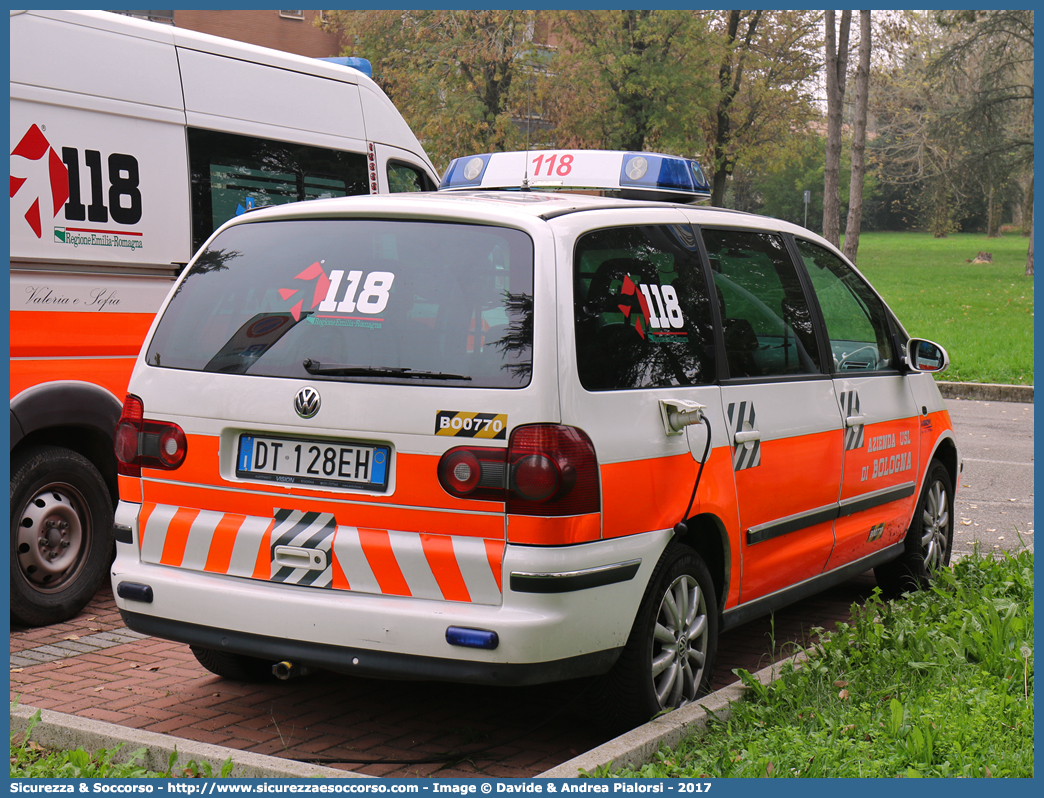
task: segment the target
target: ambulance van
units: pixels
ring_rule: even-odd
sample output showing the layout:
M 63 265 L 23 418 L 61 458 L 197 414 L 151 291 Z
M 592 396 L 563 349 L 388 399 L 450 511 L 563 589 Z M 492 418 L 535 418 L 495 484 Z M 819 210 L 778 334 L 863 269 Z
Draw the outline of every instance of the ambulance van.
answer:
M 933 379 L 949 362 L 941 346 L 910 336 L 858 271 L 824 239 L 785 221 L 691 204 L 709 194 L 704 175 L 693 160 L 646 153 L 543 151 L 474 156 L 453 161 L 437 193 L 329 199 L 258 211 L 224 224 L 186 270 L 158 315 L 134 368 L 116 437 L 120 488 L 112 585 L 125 624 L 143 633 L 189 644 L 203 667 L 228 678 L 288 676 L 312 667 L 357 675 L 519 685 L 590 676 L 601 721 L 619 729 L 695 699 L 708 683 L 720 632 L 872 568 L 889 591 L 923 586 L 949 561 L 960 460 L 951 423 Z
M 156 310 L 194 251 L 224 221 L 252 208 L 312 198 L 435 188 L 434 168 L 401 116 L 373 81 L 354 69 L 105 12 L 75 11 L 10 11 L 10 160 L 11 618 L 16 624 L 35 625 L 61 621 L 80 611 L 106 577 L 113 552 L 111 528 L 117 488 L 112 439 L 131 369 Z

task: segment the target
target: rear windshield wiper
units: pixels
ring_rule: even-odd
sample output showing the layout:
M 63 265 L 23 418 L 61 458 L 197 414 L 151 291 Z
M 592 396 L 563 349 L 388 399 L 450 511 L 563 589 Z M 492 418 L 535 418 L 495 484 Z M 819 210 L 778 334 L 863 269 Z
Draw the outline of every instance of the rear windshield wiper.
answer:
M 404 367 L 374 367 L 336 364 L 324 365 L 318 361 L 307 358 L 301 364 L 308 373 L 316 375 L 345 376 L 385 376 L 401 378 L 430 379 L 459 380 L 469 381 L 473 378 L 467 375 L 417 370 Z

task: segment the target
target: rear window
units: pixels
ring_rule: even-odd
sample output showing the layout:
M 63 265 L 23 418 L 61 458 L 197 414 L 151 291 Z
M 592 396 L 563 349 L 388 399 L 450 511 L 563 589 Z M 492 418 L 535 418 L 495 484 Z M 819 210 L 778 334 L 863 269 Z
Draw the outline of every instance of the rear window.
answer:
M 507 228 L 431 222 L 329 219 L 258 222 L 232 227 L 216 238 L 198 258 L 172 298 L 149 345 L 146 362 L 155 367 L 259 376 L 504 388 L 523 387 L 529 383 L 532 367 L 533 246 L 527 234 Z

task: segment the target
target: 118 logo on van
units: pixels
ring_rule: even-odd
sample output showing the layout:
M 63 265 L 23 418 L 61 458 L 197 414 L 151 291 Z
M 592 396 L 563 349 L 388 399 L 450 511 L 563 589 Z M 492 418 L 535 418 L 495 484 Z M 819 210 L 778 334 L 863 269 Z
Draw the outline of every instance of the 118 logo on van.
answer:
M 28 184 L 28 190 L 33 190 L 33 167 L 28 163 L 46 160 L 50 199 L 51 219 L 56 217 L 64 206 L 66 220 L 72 222 L 114 223 L 120 225 L 134 225 L 140 221 L 142 214 L 142 197 L 139 185 L 139 166 L 136 157 L 123 153 L 113 153 L 108 156 L 103 170 L 102 155 L 98 150 L 85 150 L 83 154 L 90 185 L 81 185 L 80 150 L 72 147 L 62 147 L 60 156 L 45 136 L 42 128 L 33 123 L 11 152 L 11 158 L 25 161 L 12 160 L 10 183 L 11 200 Z M 36 186 L 36 194 L 23 217 L 38 238 L 42 238 L 42 222 L 41 199 L 48 191 L 42 186 Z M 85 189 L 90 201 L 89 205 L 84 205 L 82 193 Z M 107 231 L 80 231 L 94 233 Z

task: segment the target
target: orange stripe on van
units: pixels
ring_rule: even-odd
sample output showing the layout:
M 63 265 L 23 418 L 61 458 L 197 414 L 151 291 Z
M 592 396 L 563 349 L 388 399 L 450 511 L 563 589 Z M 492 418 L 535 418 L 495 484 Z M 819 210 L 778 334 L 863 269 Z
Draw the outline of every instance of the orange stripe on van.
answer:
M 141 483 L 140 478 L 119 475 L 117 476 L 118 488 L 118 494 L 121 499 L 128 502 L 140 504 L 142 502 Z
M 445 599 L 452 601 L 470 602 L 471 598 L 455 556 L 451 538 L 447 536 L 421 533 L 420 537 L 424 553 L 433 574 Z
M 389 532 L 382 530 L 358 528 L 361 545 L 364 553 L 382 592 L 390 595 L 413 596 L 397 562 L 391 547 Z
M 366 494 L 357 497 L 375 506 L 383 504 L 408 505 L 428 509 L 456 509 L 472 512 L 504 513 L 504 502 L 464 500 L 451 496 L 439 486 L 437 472 L 438 456 L 397 452 L 394 456 L 396 490 L 392 495 Z M 330 491 L 301 485 L 289 486 L 274 482 L 230 480 L 222 478 L 219 472 L 220 455 L 218 435 L 187 434 L 187 455 L 183 464 L 174 472 L 154 469 L 143 469 L 142 476 L 165 480 L 173 480 L 198 486 L 232 487 L 284 496 L 323 498 L 329 497 Z M 163 419 L 150 411 L 147 403 L 144 409 L 146 418 Z M 361 523 L 363 525 L 381 527 L 387 526 L 383 521 Z M 351 436 L 351 440 L 358 440 L 361 436 Z M 453 534 L 471 534 L 466 531 Z
M 275 525 L 275 520 L 272 519 L 262 537 L 261 543 L 259 547 L 254 570 L 252 577 L 256 579 L 270 580 L 272 573 L 271 533 Z
M 176 506 L 188 506 L 219 512 L 227 512 L 270 518 L 273 506 L 289 506 L 306 511 L 333 512 L 340 526 L 394 529 L 404 531 L 426 531 L 431 533 L 504 540 L 504 513 L 474 514 L 449 512 L 437 509 L 387 506 L 367 502 L 368 497 L 350 494 L 339 494 L 349 504 L 334 504 L 330 502 L 330 494 L 315 498 L 305 497 L 297 491 L 268 491 L 266 486 L 259 486 L 255 494 L 253 485 L 235 484 L 241 491 L 217 490 L 202 486 L 190 486 L 145 478 L 142 491 L 149 501 Z M 154 475 L 162 474 L 164 480 L 177 478 L 178 472 L 149 471 Z
M 136 351 L 134 356 L 105 359 L 47 360 L 13 360 L 10 364 L 10 395 L 13 397 L 33 386 L 50 382 L 67 380 L 93 383 L 109 391 L 121 401 L 125 395 L 136 358 Z
M 180 566 L 184 557 L 185 549 L 192 523 L 199 514 L 199 510 L 190 508 L 179 508 L 169 523 L 159 564 L 175 566 Z
M 331 585 L 333 589 L 351 590 L 351 586 L 344 573 L 338 557 L 336 551 L 331 551 L 332 565 L 332 581 Z
M 244 515 L 224 514 L 214 531 L 206 562 L 204 566 L 205 571 L 225 574 L 228 571 L 238 531 L 246 519 Z
M 157 503 L 144 503 L 139 514 L 138 532 L 139 550 L 144 542 L 144 536 L 148 521 L 152 513 L 156 509 Z
M 585 515 L 565 517 L 544 517 L 513 515 L 508 516 L 508 539 L 510 543 L 529 545 L 565 545 L 599 540 L 601 536 L 601 513 L 591 513 Z
M 687 451 L 681 455 L 602 465 L 600 469 L 602 489 L 604 537 L 612 538 L 671 527 L 681 520 L 690 496 L 699 465 Z M 726 448 L 721 446 L 714 454 Z
M 111 356 L 129 356 L 136 359 L 154 317 L 154 313 L 76 312 L 53 311 L 11 311 L 10 316 L 10 353 L 12 357 Z
M 502 565 L 504 550 L 504 545 L 500 541 L 486 540 L 484 542 L 487 558 L 498 588 L 503 594 L 502 577 Z

